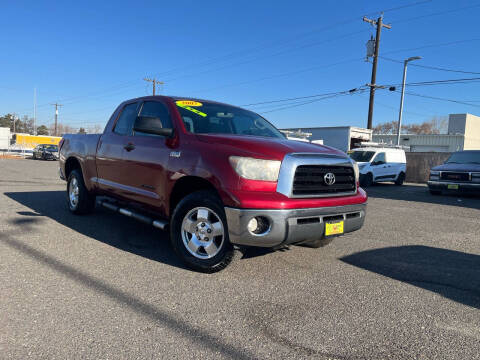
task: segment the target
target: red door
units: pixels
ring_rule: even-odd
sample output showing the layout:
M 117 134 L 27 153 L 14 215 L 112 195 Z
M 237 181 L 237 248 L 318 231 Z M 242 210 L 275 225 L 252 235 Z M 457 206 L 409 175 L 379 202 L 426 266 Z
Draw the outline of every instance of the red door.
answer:
M 128 147 L 128 139 L 131 134 L 133 125 L 138 113 L 139 106 L 139 102 L 132 102 L 124 105 L 112 130 L 103 134 L 101 138 L 97 151 L 97 156 L 96 161 L 98 178 L 97 179 L 98 185 L 100 189 L 108 191 L 110 193 L 124 198 L 129 196 L 129 190 L 124 186 L 128 178 L 131 174 L 124 160 L 125 147 Z
M 168 175 L 167 172 L 171 149 L 166 144 L 166 139 L 164 136 L 141 133 L 133 131 L 131 135 L 127 138 L 127 148 L 124 149 L 123 157 L 126 167 L 128 168 L 129 176 L 124 177 L 124 184 L 129 193 L 128 195 L 129 199 L 149 205 L 153 207 L 162 214 L 166 214 L 166 183 Z M 167 105 L 161 100 L 144 101 L 140 106 L 140 116 L 153 117 L 161 119 L 163 128 L 172 128 L 172 120 Z

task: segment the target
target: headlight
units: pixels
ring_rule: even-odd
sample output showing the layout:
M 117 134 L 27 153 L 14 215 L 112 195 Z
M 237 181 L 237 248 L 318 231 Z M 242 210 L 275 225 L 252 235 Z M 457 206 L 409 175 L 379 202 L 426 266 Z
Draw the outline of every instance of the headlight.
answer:
M 472 173 L 472 182 L 480 183 L 480 173 Z
M 438 171 L 430 171 L 430 180 L 439 180 L 440 174 L 440 172 Z
M 355 178 L 355 182 L 359 181 L 359 167 L 357 163 L 358 162 L 353 161 L 353 165 Z
M 267 160 L 252 158 L 245 157 L 231 156 L 229 159 L 232 166 L 239 176 L 247 179 L 254 180 L 273 181 L 277 181 L 280 167 L 282 161 L 274 160 Z

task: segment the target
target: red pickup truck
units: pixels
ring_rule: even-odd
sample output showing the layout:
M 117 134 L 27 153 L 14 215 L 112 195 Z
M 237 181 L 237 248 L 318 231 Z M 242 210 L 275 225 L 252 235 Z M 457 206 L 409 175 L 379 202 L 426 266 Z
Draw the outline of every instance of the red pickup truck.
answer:
M 258 114 L 241 108 L 213 101 L 163 96 L 151 96 L 124 101 L 114 112 L 101 135 L 65 135 L 60 143 L 60 177 L 67 181 L 67 200 L 69 208 L 75 214 L 89 213 L 94 209 L 97 195 L 100 205 L 170 232 L 171 243 L 178 256 L 190 267 L 199 271 L 210 272 L 221 270 L 230 263 L 236 250 L 248 246 L 273 247 L 288 244 L 303 244 L 313 247 L 326 246 L 335 236 L 361 229 L 365 219 L 367 197 L 365 191 L 359 187 L 357 164 L 344 153 L 330 147 L 290 140 Z

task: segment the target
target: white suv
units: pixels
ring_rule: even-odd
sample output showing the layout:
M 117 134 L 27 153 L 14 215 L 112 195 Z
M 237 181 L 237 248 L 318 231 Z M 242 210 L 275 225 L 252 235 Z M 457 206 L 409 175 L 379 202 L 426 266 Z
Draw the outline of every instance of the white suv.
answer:
M 360 181 L 362 186 L 367 187 L 376 182 L 381 182 L 392 181 L 397 185 L 402 185 L 405 179 L 406 169 L 406 157 L 404 149 L 383 147 L 366 147 L 354 149 L 350 152 L 350 157 L 358 163 L 360 174 Z

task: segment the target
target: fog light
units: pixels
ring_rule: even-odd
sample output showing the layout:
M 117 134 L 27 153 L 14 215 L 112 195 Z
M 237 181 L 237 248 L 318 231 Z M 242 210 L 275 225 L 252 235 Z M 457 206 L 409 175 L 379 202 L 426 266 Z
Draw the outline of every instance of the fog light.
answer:
M 257 222 L 256 218 L 252 218 L 249 222 L 247 226 L 247 228 L 250 232 L 254 232 L 257 229 L 258 225 L 258 220 Z
M 248 231 L 253 234 L 256 235 L 262 235 L 269 232 L 270 228 L 270 223 L 268 219 L 262 216 L 258 216 L 253 218 L 248 222 L 247 227 Z

